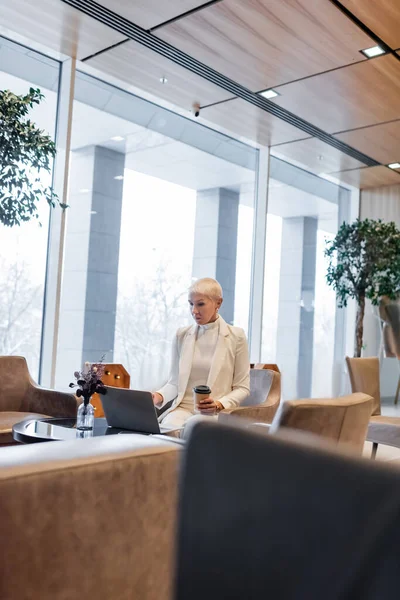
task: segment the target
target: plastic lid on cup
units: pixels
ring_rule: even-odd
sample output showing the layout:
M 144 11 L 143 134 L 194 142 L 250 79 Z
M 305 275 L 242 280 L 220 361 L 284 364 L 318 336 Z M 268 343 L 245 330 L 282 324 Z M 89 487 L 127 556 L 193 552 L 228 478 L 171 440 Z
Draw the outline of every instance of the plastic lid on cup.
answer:
M 211 389 L 206 385 L 199 385 L 195 387 L 194 386 L 193 390 L 195 393 L 200 394 L 209 394 L 211 393 Z

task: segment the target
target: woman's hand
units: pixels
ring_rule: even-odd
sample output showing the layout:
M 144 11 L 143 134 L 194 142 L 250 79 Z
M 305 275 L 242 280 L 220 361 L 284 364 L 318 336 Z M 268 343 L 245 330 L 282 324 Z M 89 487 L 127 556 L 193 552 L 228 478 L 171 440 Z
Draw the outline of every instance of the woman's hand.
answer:
M 156 407 L 160 407 L 163 402 L 164 399 L 162 395 L 157 392 L 153 393 L 152 394 L 153 402 Z
M 200 401 L 198 405 L 201 414 L 208 415 L 213 415 L 217 414 L 224 408 L 221 402 L 217 401 L 215 401 L 211 398 L 210 397 L 208 398 Z

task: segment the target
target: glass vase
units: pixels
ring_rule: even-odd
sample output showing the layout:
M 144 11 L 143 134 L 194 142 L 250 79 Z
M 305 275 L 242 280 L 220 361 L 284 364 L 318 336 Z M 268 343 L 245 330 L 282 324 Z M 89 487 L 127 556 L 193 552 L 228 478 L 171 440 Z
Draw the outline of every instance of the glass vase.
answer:
M 89 399 L 89 403 L 82 402 L 78 408 L 77 415 L 76 429 L 82 431 L 88 431 L 93 430 L 94 422 L 94 408 Z

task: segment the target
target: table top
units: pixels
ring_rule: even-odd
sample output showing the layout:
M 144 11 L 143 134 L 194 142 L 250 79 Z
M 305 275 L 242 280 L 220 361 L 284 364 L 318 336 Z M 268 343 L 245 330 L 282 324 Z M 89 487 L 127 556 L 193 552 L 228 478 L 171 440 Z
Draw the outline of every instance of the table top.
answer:
M 109 427 L 105 418 L 98 418 L 94 419 L 94 428 L 90 431 L 81 431 L 76 429 L 76 419 L 70 418 L 44 418 L 42 419 L 32 419 L 23 421 L 13 426 L 13 436 L 16 441 L 23 443 L 30 443 L 50 441 L 62 441 L 80 438 L 94 437 L 108 435 L 114 435 L 122 433 L 142 433 Z

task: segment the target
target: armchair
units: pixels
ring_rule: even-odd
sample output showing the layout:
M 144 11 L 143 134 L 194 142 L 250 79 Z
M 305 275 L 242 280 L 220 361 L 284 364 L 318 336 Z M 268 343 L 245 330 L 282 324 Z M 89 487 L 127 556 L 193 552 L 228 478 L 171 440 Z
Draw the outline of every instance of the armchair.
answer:
M 226 422 L 233 417 L 237 417 L 259 422 L 271 423 L 279 407 L 281 395 L 281 377 L 279 372 L 271 369 L 250 369 L 250 395 L 241 407 L 230 409 L 226 409 L 220 412 L 218 419 L 222 422 Z
M 366 393 L 373 397 L 374 401 L 372 415 L 370 419 L 368 431 L 366 440 L 373 443 L 371 458 L 375 458 L 379 443 L 382 444 L 400 448 L 400 417 L 381 415 L 380 376 L 379 360 L 377 357 L 359 358 L 354 358 L 346 357 L 346 361 L 348 369 L 352 391 Z
M 400 479 L 397 469 L 352 458 L 308 445 L 285 441 L 273 436 L 257 435 L 242 428 L 199 422 L 188 442 L 182 467 L 178 535 L 178 552 L 175 600 L 229 599 L 233 600 L 269 598 L 284 600 L 304 598 L 308 600 L 388 600 L 397 597 L 400 584 L 400 572 L 398 568 L 398 550 L 400 543 Z
M 45 389 L 37 385 L 31 378 L 25 358 L 17 356 L 0 356 L 0 445 L 13 443 L 12 432 L 13 425 L 25 419 L 41 416 L 66 417 L 76 417 L 77 403 L 74 395 L 72 394 Z
M 288 428 L 305 432 L 316 435 L 336 443 L 338 447 L 343 447 L 355 453 L 361 454 L 365 443 L 374 398 L 364 393 L 355 393 L 347 396 L 330 399 L 314 399 L 287 401 L 283 403 L 270 426 L 262 423 L 256 423 L 251 426 L 258 431 L 262 428 L 272 435 L 284 428 Z

